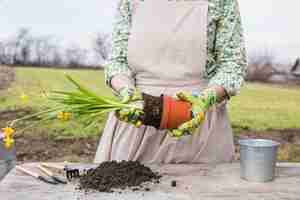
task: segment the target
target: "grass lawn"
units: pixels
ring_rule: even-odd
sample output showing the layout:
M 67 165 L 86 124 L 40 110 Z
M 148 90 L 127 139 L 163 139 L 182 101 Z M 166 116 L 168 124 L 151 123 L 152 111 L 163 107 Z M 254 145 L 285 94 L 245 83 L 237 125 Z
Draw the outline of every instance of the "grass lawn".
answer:
M 246 84 L 241 91 L 240 95 L 232 98 L 229 104 L 230 117 L 236 133 L 241 129 L 262 130 L 277 129 L 300 128 L 300 87 L 288 87 L 260 84 Z M 9 89 L 0 92 L 0 110 L 13 110 L 21 108 L 30 108 L 36 111 L 49 105 L 42 93 L 55 89 L 71 89 L 70 85 L 63 75 L 66 72 L 89 88 L 100 94 L 111 95 L 110 89 L 104 86 L 103 71 L 85 70 L 68 70 L 48 69 L 26 68 L 16 68 L 16 80 Z M 105 121 L 103 117 L 103 123 L 95 127 L 91 127 L 88 131 L 83 129 L 82 122 L 78 121 L 63 122 L 57 121 L 50 124 L 41 124 L 29 130 L 36 132 L 44 132 L 52 134 L 56 136 L 74 136 L 78 137 L 99 135 Z M 28 97 L 27 101 L 23 102 L 19 99 L 23 93 Z M 3 120 L 0 124 L 3 126 Z
M 248 129 L 260 130 L 277 129 L 281 129 L 300 128 L 300 87 L 294 87 L 296 86 L 289 87 L 285 86 L 261 84 L 246 84 L 242 89 L 240 95 L 233 98 L 229 105 L 231 121 L 234 127 L 238 127 Z
M 14 110 L 26 108 L 29 108 L 36 112 L 44 108 L 49 107 L 49 102 L 45 97 L 45 92 L 48 92 L 52 90 L 71 90 L 73 86 L 68 81 L 65 76 L 65 72 L 69 74 L 75 79 L 82 83 L 87 87 L 100 94 L 112 95 L 109 88 L 105 87 L 103 78 L 103 72 L 94 70 L 72 70 L 58 69 L 36 68 L 16 68 L 16 80 L 7 90 L 0 93 L 0 110 Z M 39 124 L 33 128 L 30 128 L 29 131 L 34 132 L 39 132 L 48 133 L 52 135 L 64 137 L 74 136 L 77 137 L 94 136 L 99 134 L 105 120 L 103 116 L 103 122 L 97 126 L 88 129 L 84 129 L 83 122 L 75 121 L 62 122 L 58 120 L 50 123 Z M 28 96 L 26 101 L 21 100 L 22 95 Z M 30 125 L 30 124 L 35 122 L 27 122 L 26 127 Z M 1 123 L 3 127 L 3 120 Z

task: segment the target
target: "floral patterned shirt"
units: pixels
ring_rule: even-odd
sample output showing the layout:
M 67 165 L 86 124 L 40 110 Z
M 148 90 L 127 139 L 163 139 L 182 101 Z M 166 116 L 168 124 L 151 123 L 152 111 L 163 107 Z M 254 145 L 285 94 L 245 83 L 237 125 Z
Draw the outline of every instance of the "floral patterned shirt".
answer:
M 236 95 L 242 85 L 246 71 L 247 64 L 246 53 L 243 35 L 243 30 L 241 24 L 241 19 L 237 0 L 208 0 L 209 4 L 208 17 L 208 36 L 207 43 L 208 53 L 205 74 L 205 78 L 209 79 L 209 85 L 219 85 L 224 87 L 229 96 Z M 109 84 L 112 77 L 118 74 L 125 74 L 132 77 L 132 73 L 128 65 L 127 58 L 127 54 L 128 38 L 130 34 L 131 20 L 131 12 L 132 4 L 131 0 L 120 0 L 117 13 L 114 20 L 112 38 L 112 52 L 109 60 L 105 65 L 105 75 L 106 83 Z

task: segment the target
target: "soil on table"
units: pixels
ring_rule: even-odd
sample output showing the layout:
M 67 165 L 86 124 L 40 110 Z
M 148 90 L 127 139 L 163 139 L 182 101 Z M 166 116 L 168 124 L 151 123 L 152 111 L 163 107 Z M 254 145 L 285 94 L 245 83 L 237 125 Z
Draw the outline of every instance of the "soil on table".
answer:
M 147 188 L 143 188 L 143 183 L 148 182 L 153 182 L 158 183 L 161 176 L 157 173 L 153 172 L 149 167 L 147 167 L 136 161 L 123 161 L 119 162 L 115 161 L 111 161 L 107 162 L 102 162 L 97 168 L 89 170 L 86 174 L 82 175 L 79 179 L 79 190 L 87 191 L 94 190 L 102 192 L 112 192 L 116 189 L 124 189 L 128 187 L 131 187 L 133 191 L 143 189 L 146 191 L 150 190 Z
M 152 96 L 147 94 L 143 94 L 144 104 L 144 115 L 142 120 L 144 125 L 152 126 L 158 128 L 160 127 L 161 117 L 162 117 L 163 103 L 163 95 L 159 96 L 160 97 Z

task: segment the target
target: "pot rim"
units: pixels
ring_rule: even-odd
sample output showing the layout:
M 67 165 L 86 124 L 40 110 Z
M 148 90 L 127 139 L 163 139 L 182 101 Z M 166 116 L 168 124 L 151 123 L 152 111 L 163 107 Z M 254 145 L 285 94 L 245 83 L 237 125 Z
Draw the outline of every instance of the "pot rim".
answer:
M 241 146 L 256 147 L 276 147 L 280 145 L 280 143 L 269 139 L 241 139 L 238 141 Z

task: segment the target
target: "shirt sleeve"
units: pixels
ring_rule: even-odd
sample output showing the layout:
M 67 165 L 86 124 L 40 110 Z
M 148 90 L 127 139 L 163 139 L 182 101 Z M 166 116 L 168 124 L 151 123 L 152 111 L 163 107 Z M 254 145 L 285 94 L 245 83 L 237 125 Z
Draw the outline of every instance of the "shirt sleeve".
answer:
M 117 11 L 114 18 L 111 45 L 112 45 L 111 52 L 110 56 L 108 60 L 104 65 L 104 69 L 105 79 L 106 84 L 111 87 L 111 79 L 116 75 L 125 76 L 131 79 L 132 73 L 128 65 L 127 58 L 127 53 L 128 41 L 130 29 L 130 20 L 131 16 L 130 9 L 129 0 L 120 0 Z
M 246 53 L 240 14 L 239 10 L 239 6 L 237 0 L 224 0 L 222 11 L 222 16 L 218 22 L 217 26 L 216 35 L 215 45 L 216 63 L 216 73 L 212 76 L 210 80 L 209 85 L 218 85 L 224 87 L 229 98 L 231 96 L 236 95 L 239 91 L 244 79 L 246 72 L 247 66 L 247 62 Z

